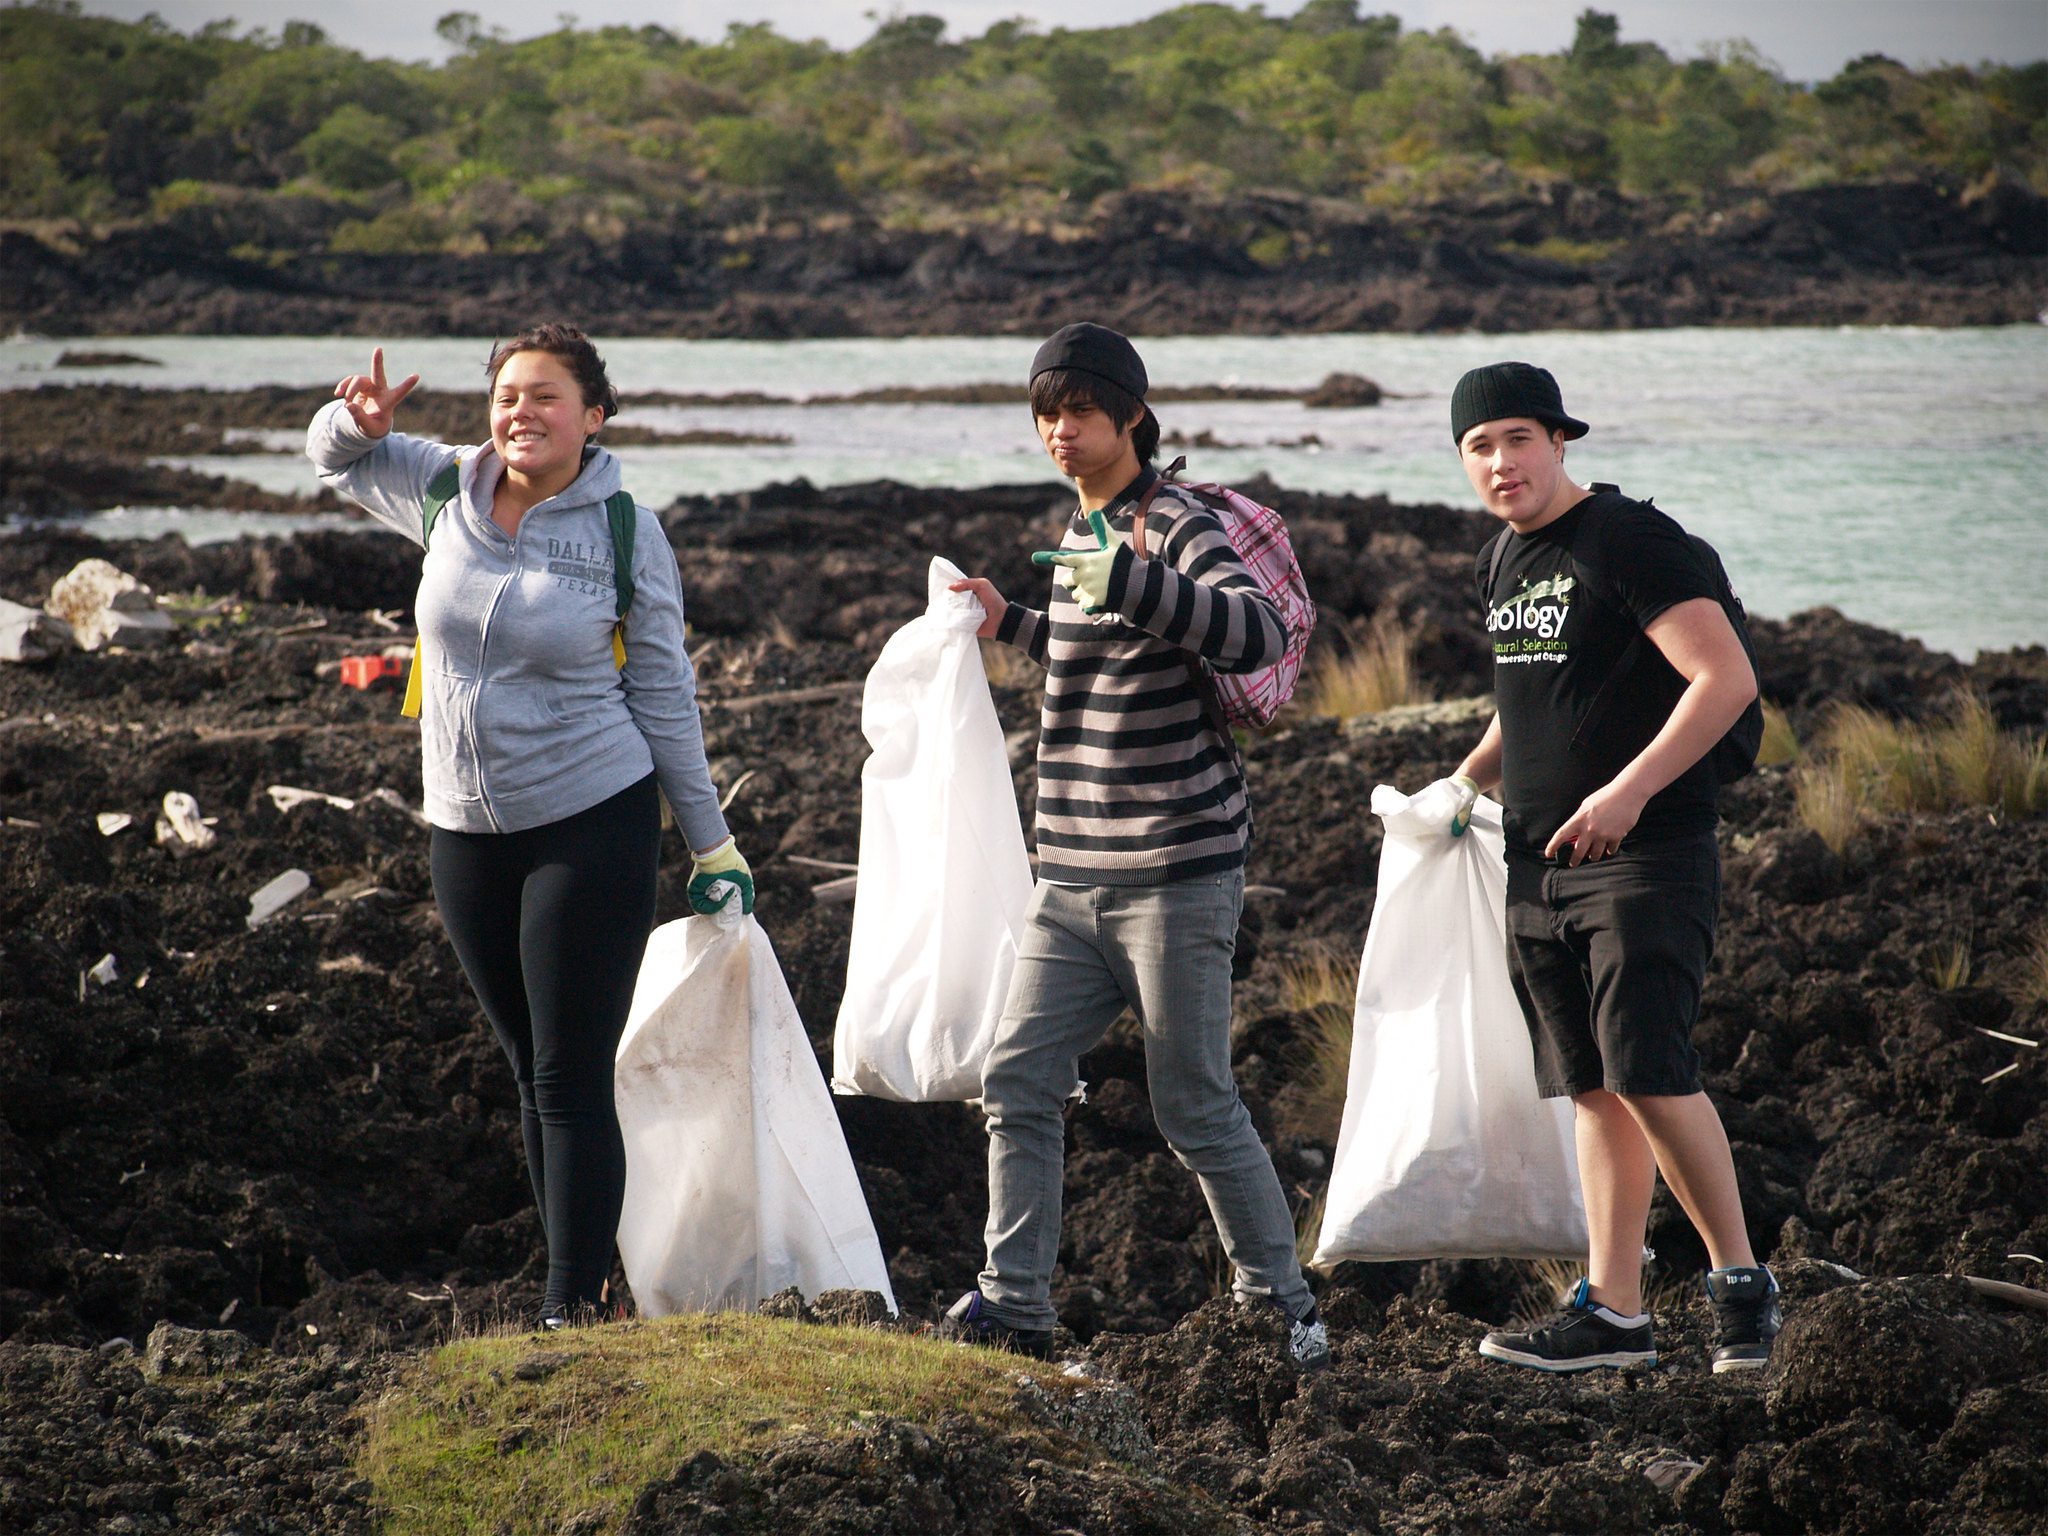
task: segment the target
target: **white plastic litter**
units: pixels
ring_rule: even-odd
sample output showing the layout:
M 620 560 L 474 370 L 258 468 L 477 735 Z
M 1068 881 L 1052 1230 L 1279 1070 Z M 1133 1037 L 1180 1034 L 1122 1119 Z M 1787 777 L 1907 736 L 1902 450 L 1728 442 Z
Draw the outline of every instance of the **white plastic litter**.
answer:
M 1499 805 L 1480 799 L 1466 836 L 1450 837 L 1454 794 L 1405 796 L 1383 784 L 1370 802 L 1385 827 L 1376 903 L 1361 963 L 1346 1103 L 1314 1266 L 1327 1267 L 1340 1261 L 1452 1257 L 1585 1257 L 1587 1240 L 1568 1099 L 1538 1099 L 1532 1047 L 1504 958 L 1506 869 Z
M 133 824 L 134 819 L 130 814 L 119 812 L 100 812 L 96 817 L 97 828 L 103 836 L 113 836 Z
M 274 917 L 287 906 L 307 893 L 313 885 L 311 874 L 299 869 L 291 869 L 268 882 L 251 895 L 247 925 L 252 931 Z
M 0 598 L 0 661 L 39 662 L 74 648 L 73 630 L 63 619 L 41 610 Z
M 275 784 L 267 787 L 266 793 L 280 813 L 287 813 L 299 806 L 314 802 L 321 802 L 345 811 L 353 810 L 357 802 L 353 799 L 313 790 Z
M 116 958 L 112 953 L 107 953 L 86 972 L 87 980 L 95 986 L 104 987 L 111 985 L 120 978 Z
M 174 853 L 181 848 L 197 851 L 209 848 L 218 840 L 215 831 L 202 817 L 198 801 L 187 792 L 169 791 L 163 798 L 162 813 L 156 824 L 157 843 L 172 845 Z
M 617 1241 L 634 1299 L 649 1316 L 689 1310 L 744 1309 L 793 1284 L 809 1297 L 836 1287 L 879 1291 L 896 1308 L 878 1239 L 831 1099 L 770 941 L 753 916 L 740 917 L 735 901 L 717 916 L 695 916 L 664 925 L 651 934 L 616 1060 L 616 1102 L 626 1150 L 627 1179 Z
M 846 986 L 836 1025 L 833 1090 L 910 1101 L 968 1100 L 980 1097 L 982 1065 L 1005 1001 L 1032 886 L 1009 761 L 974 635 L 986 613 L 970 593 L 946 590 L 962 574 L 949 561 L 934 557 L 928 571 L 928 610 L 891 636 L 866 680 L 861 727 L 873 751 L 863 768 L 859 863 Z

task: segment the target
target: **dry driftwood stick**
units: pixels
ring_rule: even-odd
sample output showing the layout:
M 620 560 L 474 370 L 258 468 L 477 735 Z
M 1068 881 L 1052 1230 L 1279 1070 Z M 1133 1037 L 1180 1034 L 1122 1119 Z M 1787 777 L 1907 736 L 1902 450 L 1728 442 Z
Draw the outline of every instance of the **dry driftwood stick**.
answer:
M 721 814 L 729 809 L 746 783 L 759 771 L 755 769 L 748 769 L 737 777 L 718 804 Z
M 700 702 L 716 710 L 743 710 L 759 707 L 804 704 L 858 695 L 865 686 L 864 681 L 852 681 L 726 699 L 704 698 Z
M 786 862 L 803 867 L 842 872 L 856 872 L 858 868 L 857 863 L 821 859 L 809 856 L 792 854 L 783 856 Z
M 1974 1276 L 1963 1276 L 1967 1283 L 1977 1294 L 2043 1312 L 2048 1312 L 2048 1292 L 2012 1283 Z
M 412 736 L 417 734 L 417 727 L 411 724 L 372 721 L 343 724 L 331 723 L 299 723 L 247 728 L 226 728 L 198 727 L 195 732 L 197 739 L 206 744 L 260 743 L 305 735 L 318 735 L 332 733 L 398 735 Z
M 812 886 L 812 893 L 815 903 L 822 905 L 844 904 L 853 901 L 856 895 L 857 875 L 849 875 L 842 878 Z

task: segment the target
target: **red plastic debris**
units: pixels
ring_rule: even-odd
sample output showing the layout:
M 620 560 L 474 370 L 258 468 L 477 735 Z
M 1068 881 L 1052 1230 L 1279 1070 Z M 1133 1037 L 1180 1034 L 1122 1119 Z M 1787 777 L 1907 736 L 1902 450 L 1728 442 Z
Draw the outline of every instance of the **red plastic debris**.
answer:
M 407 663 L 401 658 L 382 655 L 351 655 L 342 658 L 340 664 L 340 679 L 343 684 L 365 691 L 385 679 L 403 679 Z

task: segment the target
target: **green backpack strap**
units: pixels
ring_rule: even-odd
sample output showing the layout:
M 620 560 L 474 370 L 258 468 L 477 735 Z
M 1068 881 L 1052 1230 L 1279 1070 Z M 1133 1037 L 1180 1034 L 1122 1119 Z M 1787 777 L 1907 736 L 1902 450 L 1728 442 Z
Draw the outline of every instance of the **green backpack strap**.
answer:
M 435 521 L 448 503 L 456 498 L 460 489 L 460 459 L 449 463 L 429 481 L 422 505 L 422 543 L 424 548 L 430 540 Z
M 430 542 L 432 530 L 439 515 L 448 503 L 456 498 L 460 490 L 460 458 L 444 466 L 429 482 L 421 510 L 423 551 Z M 419 718 L 423 700 L 421 665 L 422 645 L 417 633 L 400 713 L 407 718 Z
M 613 546 L 617 620 L 622 628 L 635 595 L 632 569 L 637 527 L 637 508 L 633 495 L 621 489 L 608 498 L 605 505 Z

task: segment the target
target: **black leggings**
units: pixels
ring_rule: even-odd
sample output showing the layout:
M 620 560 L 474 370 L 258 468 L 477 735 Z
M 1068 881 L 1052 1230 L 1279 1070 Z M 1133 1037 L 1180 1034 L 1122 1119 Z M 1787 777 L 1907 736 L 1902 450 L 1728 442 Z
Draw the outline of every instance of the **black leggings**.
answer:
M 431 876 L 442 919 L 469 981 L 511 1062 L 518 1085 L 528 1168 L 548 1247 L 548 1303 L 598 1302 L 611 1267 L 625 1183 L 625 1156 L 614 1103 L 613 1067 L 653 917 L 661 830 L 655 779 L 651 775 L 602 803 L 555 823 L 508 834 L 473 834 L 435 828 L 431 835 Z

